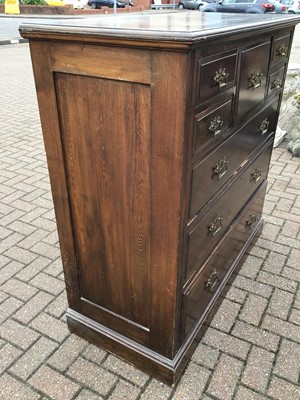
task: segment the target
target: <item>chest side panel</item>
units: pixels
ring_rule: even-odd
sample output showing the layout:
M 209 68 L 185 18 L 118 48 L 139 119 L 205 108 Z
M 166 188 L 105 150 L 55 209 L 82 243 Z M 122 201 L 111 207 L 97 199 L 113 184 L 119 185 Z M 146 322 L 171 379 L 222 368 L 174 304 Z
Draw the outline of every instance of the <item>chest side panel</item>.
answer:
M 149 85 L 76 75 L 57 73 L 55 77 L 58 106 L 60 114 L 62 143 L 64 151 L 75 242 L 78 262 L 81 301 L 101 307 L 148 328 L 148 315 L 142 311 L 148 306 L 149 266 L 149 220 L 150 216 L 149 193 L 149 126 L 150 92 Z
M 178 256 L 181 239 L 181 206 L 183 195 L 182 184 L 184 148 L 187 54 L 124 48 L 113 49 L 103 46 L 51 43 L 31 43 L 36 49 L 33 60 L 46 150 L 61 247 L 69 304 L 68 318 L 83 321 L 89 324 L 98 323 L 97 329 L 109 329 L 169 357 L 174 351 L 174 322 L 176 311 L 176 292 L 178 269 Z M 169 71 L 170 62 L 174 62 L 175 81 Z

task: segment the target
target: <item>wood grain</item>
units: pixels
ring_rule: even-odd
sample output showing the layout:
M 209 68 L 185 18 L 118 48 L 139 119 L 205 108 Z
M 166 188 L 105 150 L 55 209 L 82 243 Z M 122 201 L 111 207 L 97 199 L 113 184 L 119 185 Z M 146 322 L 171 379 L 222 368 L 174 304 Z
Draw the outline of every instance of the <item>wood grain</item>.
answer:
M 146 327 L 149 325 L 149 317 L 145 310 L 149 305 L 149 279 L 150 251 L 149 228 L 150 220 L 149 187 L 149 127 L 150 92 L 149 86 L 59 73 L 55 76 L 61 123 L 61 131 L 66 167 L 80 280 L 80 294 L 82 298 Z
M 59 43 L 54 43 L 49 48 L 49 52 L 51 57 L 52 63 L 51 67 L 53 71 L 66 72 L 80 75 L 84 75 L 131 82 L 150 84 L 149 51 L 145 50 L 135 51 L 131 49 L 102 46 L 80 45 L 66 44 L 62 47 Z

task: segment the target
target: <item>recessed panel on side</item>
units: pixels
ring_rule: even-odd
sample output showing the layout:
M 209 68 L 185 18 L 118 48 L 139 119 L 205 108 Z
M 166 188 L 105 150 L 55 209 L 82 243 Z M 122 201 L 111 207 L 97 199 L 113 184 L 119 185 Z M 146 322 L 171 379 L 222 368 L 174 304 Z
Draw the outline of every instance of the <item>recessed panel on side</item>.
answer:
M 61 136 L 65 162 L 65 166 L 77 258 L 80 293 L 80 303 L 87 303 L 102 313 L 106 312 L 120 319 L 148 329 L 149 317 L 150 233 L 150 181 L 149 177 L 150 97 L 150 86 L 142 84 L 70 74 L 56 73 L 55 77 L 57 101 L 60 114 Z

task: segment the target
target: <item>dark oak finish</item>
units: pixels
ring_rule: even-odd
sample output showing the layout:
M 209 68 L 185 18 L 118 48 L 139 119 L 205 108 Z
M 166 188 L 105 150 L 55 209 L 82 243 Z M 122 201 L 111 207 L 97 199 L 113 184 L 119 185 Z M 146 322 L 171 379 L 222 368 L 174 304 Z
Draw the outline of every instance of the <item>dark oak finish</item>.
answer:
M 260 228 L 270 158 L 294 27 L 299 20 L 298 16 L 225 15 L 219 20 L 212 15 L 189 12 L 170 12 L 161 14 L 137 15 L 25 24 L 20 29 L 23 36 L 29 39 L 56 216 L 69 305 L 67 320 L 71 331 L 133 363 L 153 376 L 172 385 L 178 379 L 231 278 L 235 273 L 240 259 Z
M 261 218 L 263 205 L 266 189 L 266 180 L 251 199 L 245 208 L 232 224 L 229 230 L 222 240 L 217 252 L 212 253 L 205 263 L 203 263 L 201 268 L 194 280 L 193 284 L 188 286 L 184 292 L 184 303 L 186 320 L 184 333 L 186 337 L 195 324 L 200 319 L 205 317 L 212 302 L 220 295 L 220 291 L 225 282 L 224 277 L 228 274 L 232 273 L 232 267 L 234 262 L 246 244 L 250 233 L 256 231 Z
M 262 152 L 246 169 L 236 176 L 234 180 L 221 196 L 220 195 L 215 204 L 206 212 L 203 219 L 201 213 L 198 218 L 194 220 L 189 229 L 187 269 L 187 278 L 189 278 L 192 272 L 197 272 L 198 269 L 202 267 L 203 263 L 218 243 L 229 228 L 232 222 L 238 214 L 245 203 L 245 198 L 249 199 L 257 189 L 259 185 L 267 176 L 271 150 L 270 146 Z M 219 215 L 222 220 L 215 231 L 211 230 L 211 225 Z M 253 175 L 258 171 L 257 177 L 254 180 Z M 207 172 L 210 173 L 209 169 Z
M 221 93 L 231 87 L 235 84 L 236 77 L 237 49 L 228 53 L 218 53 L 206 58 L 199 58 L 198 63 L 199 75 L 197 85 L 197 96 L 196 105 L 199 105 L 206 100 Z
M 149 158 L 150 145 L 149 140 L 149 129 L 150 90 L 148 85 L 83 76 L 57 73 L 55 77 L 60 114 L 62 144 L 65 157 L 65 169 L 69 186 L 69 195 L 73 232 L 76 249 L 78 273 L 80 277 L 81 307 L 95 316 L 104 312 L 119 316 L 145 330 L 149 330 L 149 315 L 144 312 L 144 306 L 149 307 L 149 268 L 150 251 L 149 234 L 150 215 L 149 192 L 150 188 L 149 165 L 143 161 Z M 124 110 L 115 118 L 114 110 Z M 129 119 L 127 115 L 131 113 L 134 117 Z M 109 298 L 106 293 L 115 293 Z M 126 297 L 126 302 L 120 301 Z M 72 102 L 67 100 L 72 97 Z
M 244 126 L 233 134 L 215 150 L 205 157 L 193 168 L 192 175 L 190 218 L 194 217 L 199 211 L 212 197 L 237 171 L 252 155 L 263 142 L 265 142 L 266 138 L 275 133 L 277 119 L 276 118 L 278 106 L 278 97 L 275 100 L 258 114 Z M 203 136 L 205 136 L 205 129 L 202 129 Z M 206 188 L 204 193 L 202 187 Z
M 271 74 L 269 78 L 268 91 L 268 96 L 275 95 L 276 95 L 277 92 L 282 90 L 284 86 L 285 71 L 286 67 L 287 66 L 282 66 L 278 71 L 276 70 L 275 72 Z
M 277 35 L 274 39 L 273 51 L 272 53 L 271 62 L 272 64 L 283 61 L 284 60 L 286 61 L 288 57 L 288 50 L 290 47 L 291 36 L 289 35 Z
M 232 123 L 232 115 L 233 97 L 232 93 L 228 99 L 227 95 L 225 101 L 221 103 L 216 106 L 206 109 L 201 113 L 197 114 L 195 117 L 194 148 L 195 153 L 206 149 L 212 146 L 217 143 L 225 137 Z
M 241 71 L 238 112 L 238 117 L 240 120 L 244 118 L 246 114 L 260 102 L 264 99 L 265 94 L 268 70 L 271 45 L 270 39 L 261 43 L 256 44 L 242 51 L 241 60 Z

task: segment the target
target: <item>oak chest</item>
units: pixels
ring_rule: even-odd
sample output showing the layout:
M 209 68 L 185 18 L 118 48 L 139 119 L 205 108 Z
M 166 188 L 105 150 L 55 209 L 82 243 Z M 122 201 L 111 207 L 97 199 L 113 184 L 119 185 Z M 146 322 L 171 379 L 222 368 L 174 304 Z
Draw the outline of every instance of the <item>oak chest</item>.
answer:
M 268 171 L 284 82 L 297 16 L 208 14 L 196 12 L 166 12 L 138 15 L 30 24 L 21 26 L 22 36 L 29 39 L 61 249 L 69 306 L 67 313 L 69 328 L 74 332 L 118 355 L 165 382 L 174 383 L 184 368 L 206 319 L 249 244 L 261 226 Z

